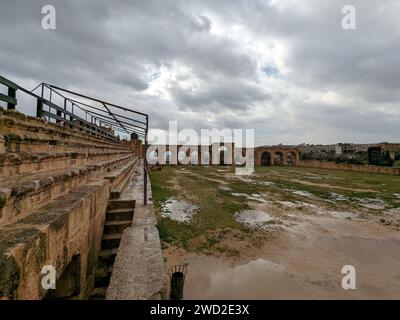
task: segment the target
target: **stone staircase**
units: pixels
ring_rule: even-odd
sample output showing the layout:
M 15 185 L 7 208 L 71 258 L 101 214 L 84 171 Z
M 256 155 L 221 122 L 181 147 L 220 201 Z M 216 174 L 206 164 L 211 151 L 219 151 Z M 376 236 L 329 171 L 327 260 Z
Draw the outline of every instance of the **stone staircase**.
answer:
M 113 266 L 110 280 L 106 293 L 106 300 L 143 300 L 166 299 L 166 277 L 163 256 L 157 226 L 157 221 L 152 200 L 151 185 L 149 179 L 147 185 L 148 202 L 144 205 L 143 196 L 144 179 L 143 168 L 139 163 L 138 172 L 127 188 L 127 191 L 121 195 L 121 200 L 135 200 L 135 207 L 132 225 L 124 229 L 121 240 L 120 238 L 118 251 L 112 251 Z
M 112 269 L 122 236 L 122 231 L 131 226 L 134 212 L 135 201 L 129 200 L 110 200 L 107 208 L 106 219 L 104 224 L 103 235 L 101 243 L 101 250 L 99 254 L 95 280 L 95 287 L 92 294 L 91 299 L 96 300 L 101 300 L 105 299 L 106 291 L 111 277 Z
M 115 187 L 111 189 L 106 214 L 101 245 L 101 250 L 99 254 L 95 278 L 95 287 L 91 296 L 91 300 L 101 300 L 105 299 L 106 291 L 110 281 L 112 270 L 122 236 L 123 231 L 127 228 L 132 226 L 132 222 L 134 214 L 135 204 L 135 199 L 122 199 L 126 195 L 128 186 L 132 184 L 138 172 L 139 161 L 136 161 L 133 165 L 129 164 L 123 167 L 113 175 L 105 177 L 111 181 L 116 182 Z

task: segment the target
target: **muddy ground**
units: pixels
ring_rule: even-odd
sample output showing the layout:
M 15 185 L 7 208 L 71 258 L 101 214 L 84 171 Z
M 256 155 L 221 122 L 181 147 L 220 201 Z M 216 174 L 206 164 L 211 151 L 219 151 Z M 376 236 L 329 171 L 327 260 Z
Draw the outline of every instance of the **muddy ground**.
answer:
M 153 196 L 158 216 L 158 224 L 167 267 L 178 264 L 188 264 L 189 271 L 185 284 L 184 299 L 387 299 L 400 299 L 400 177 L 384 175 L 317 169 L 286 167 L 267 167 L 257 168 L 256 173 L 250 177 L 237 176 L 232 167 L 164 167 L 161 171 L 151 172 Z M 344 290 L 340 284 L 344 276 L 341 272 L 344 265 L 353 265 L 356 270 L 356 290 Z

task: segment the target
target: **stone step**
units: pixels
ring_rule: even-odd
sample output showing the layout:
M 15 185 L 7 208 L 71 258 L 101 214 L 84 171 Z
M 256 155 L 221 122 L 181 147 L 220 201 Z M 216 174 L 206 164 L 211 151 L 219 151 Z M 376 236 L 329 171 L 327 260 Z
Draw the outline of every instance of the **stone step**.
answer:
M 105 249 L 117 249 L 119 246 L 121 240 L 122 234 L 123 233 L 114 233 L 116 234 L 111 234 L 103 235 L 102 242 L 101 246 L 102 250 Z
M 121 143 L 118 141 L 112 141 L 99 136 L 91 135 L 77 129 L 72 129 L 61 124 L 51 123 L 39 118 L 25 115 L 16 111 L 4 110 L 0 110 L 0 132 L 4 135 L 6 148 L 9 152 L 13 150 L 19 152 L 49 152 L 52 146 L 68 144 L 81 144 L 90 147 L 96 147 L 121 148 Z M 66 150 L 61 151 L 65 152 Z
M 96 270 L 95 279 L 95 287 L 102 287 L 106 288 L 108 286 L 112 271 L 112 265 L 108 266 L 98 266 Z
M 91 295 L 90 300 L 104 300 L 106 295 L 106 288 L 101 288 L 102 287 L 98 288 L 94 288 Z
M 116 209 L 108 210 L 106 214 L 106 220 L 109 221 L 132 221 L 134 214 L 134 208 L 119 208 L 121 209 Z
M 109 266 L 114 264 L 115 258 L 117 254 L 118 250 L 119 249 L 107 249 L 105 250 L 101 250 L 99 254 L 98 261 L 98 266 Z
M 161 299 L 161 295 L 165 282 L 165 269 L 162 251 L 157 228 L 155 225 L 141 225 L 127 228 L 124 232 L 113 268 L 109 285 L 107 289 L 106 300 L 134 300 Z
M 57 169 L 64 169 L 72 167 L 70 166 L 83 165 L 90 162 L 111 160 L 129 154 L 128 150 L 124 151 L 118 150 L 119 151 L 98 152 L 94 153 L 80 152 L 47 153 L 5 153 L 0 156 L 0 180 L 6 179 L 12 177 L 28 174 L 49 171 Z
M 134 159 L 136 160 L 130 165 L 126 171 L 124 169 L 123 177 L 124 177 L 117 185 L 113 186 L 110 192 L 110 199 L 119 199 L 124 191 L 125 191 L 128 185 L 135 173 L 136 168 L 138 164 L 138 159 Z
M 90 137 L 84 138 L 82 137 L 78 139 L 72 138 L 67 135 L 53 136 L 55 135 L 42 135 L 40 137 L 29 132 L 16 132 L 14 133 L 7 130 L 5 132 L 1 131 L 4 136 L 4 144 L 6 152 L 12 152 L 21 153 L 25 152 L 34 153 L 51 152 L 55 153 L 62 152 L 83 152 L 87 151 L 94 152 L 98 150 L 101 152 L 108 150 L 123 150 L 124 148 L 120 144 L 112 143 L 108 143 L 104 140 L 91 140 Z M 1 115 L 0 120 L 1 122 Z
M 135 157 L 132 155 L 125 155 L 119 158 L 100 162 L 90 163 L 83 166 L 78 166 L 62 170 L 54 170 L 42 173 L 37 173 L 14 177 L 11 182 L 7 180 L 0 182 L 0 225 L 6 223 L 10 222 L 14 219 L 19 219 L 27 215 L 57 198 L 74 189 L 84 185 L 91 180 L 102 177 L 106 172 L 118 169 L 120 166 L 132 161 Z
M 110 275 L 111 274 L 113 265 L 100 265 L 102 266 L 98 266 L 96 270 L 95 277 L 105 277 Z
M 109 211 L 113 211 L 116 209 L 131 209 L 133 210 L 135 206 L 135 200 L 109 200 L 107 210 Z
M 119 220 L 121 221 L 116 220 L 106 221 L 104 225 L 103 235 L 109 234 L 118 233 L 122 233 L 124 229 L 131 226 L 132 224 L 132 219 L 128 220 Z
M 105 176 L 105 178 L 109 180 L 111 184 L 111 190 L 115 189 L 117 190 L 124 187 L 124 185 L 123 185 L 129 177 L 132 172 L 132 169 L 136 167 L 138 160 L 138 158 L 136 157 L 126 164 L 110 174 Z
M 111 273 L 105 276 L 99 277 L 96 276 L 95 279 L 95 288 L 107 288 L 109 284 L 111 276 Z

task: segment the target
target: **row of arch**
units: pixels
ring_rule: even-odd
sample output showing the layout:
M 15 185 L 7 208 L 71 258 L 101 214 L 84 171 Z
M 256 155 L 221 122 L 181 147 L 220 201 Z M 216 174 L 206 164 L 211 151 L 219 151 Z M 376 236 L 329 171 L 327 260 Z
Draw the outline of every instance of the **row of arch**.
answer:
M 238 149 L 240 154 L 235 154 L 233 144 L 225 145 L 218 146 L 194 146 L 190 147 L 170 146 L 151 146 L 148 150 L 147 159 L 150 164 L 191 164 L 195 165 L 199 164 L 204 165 L 232 165 L 243 164 L 243 161 L 247 161 L 246 149 Z M 287 165 L 298 165 L 299 161 L 299 151 L 297 148 L 279 147 L 258 147 L 254 149 L 254 160 L 251 156 L 248 161 L 254 161 L 254 164 L 260 166 Z
M 256 150 L 256 156 L 255 154 L 256 161 L 256 165 L 264 166 L 283 165 L 297 165 L 299 161 L 299 151 L 295 149 L 280 149 L 270 148 L 272 149 L 265 148 Z
M 161 164 L 191 164 L 195 165 L 199 164 L 208 165 L 212 164 L 217 165 L 231 165 L 236 163 L 234 154 L 233 149 L 225 146 L 221 146 L 216 149 L 212 150 L 212 148 L 205 148 L 201 149 L 197 148 L 189 148 L 183 151 L 178 148 L 172 152 L 169 148 L 163 149 L 155 148 L 148 153 L 148 162 L 151 163 L 156 161 Z M 245 155 L 245 150 L 242 153 L 243 158 Z

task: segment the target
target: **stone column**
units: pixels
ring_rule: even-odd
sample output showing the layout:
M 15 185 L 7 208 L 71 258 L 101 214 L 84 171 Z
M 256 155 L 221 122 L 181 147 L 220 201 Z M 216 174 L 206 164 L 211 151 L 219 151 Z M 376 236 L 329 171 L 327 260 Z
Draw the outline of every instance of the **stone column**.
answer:
M 197 150 L 197 165 L 202 165 L 201 158 L 202 148 L 201 150 L 201 145 L 197 145 L 199 146 L 196 146 Z
M 220 163 L 220 155 L 218 150 L 220 146 L 220 144 L 218 143 L 213 143 L 211 146 L 212 151 L 212 155 L 211 160 L 212 158 L 211 164 L 214 165 L 219 165 Z
M 261 164 L 261 155 L 263 153 L 259 151 L 261 150 L 257 150 L 255 149 L 254 151 L 255 155 L 254 153 L 255 161 L 255 165 L 260 166 Z

